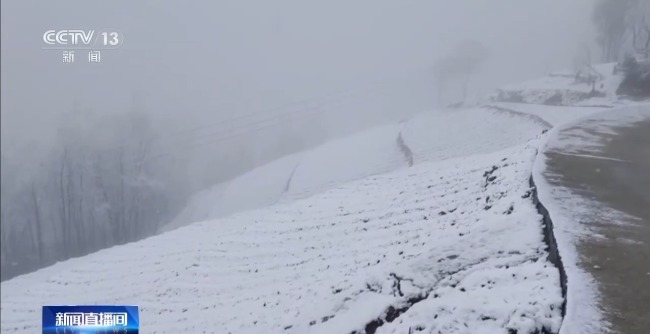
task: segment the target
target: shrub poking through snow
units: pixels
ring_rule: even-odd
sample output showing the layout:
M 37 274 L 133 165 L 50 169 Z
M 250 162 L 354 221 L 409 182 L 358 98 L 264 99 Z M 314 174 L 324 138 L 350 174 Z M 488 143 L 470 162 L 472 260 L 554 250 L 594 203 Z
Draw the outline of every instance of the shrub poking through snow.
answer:
M 634 99 L 650 99 L 650 59 L 640 60 L 630 55 L 620 66 L 620 70 L 624 72 L 624 78 L 617 91 L 617 94 L 623 96 Z

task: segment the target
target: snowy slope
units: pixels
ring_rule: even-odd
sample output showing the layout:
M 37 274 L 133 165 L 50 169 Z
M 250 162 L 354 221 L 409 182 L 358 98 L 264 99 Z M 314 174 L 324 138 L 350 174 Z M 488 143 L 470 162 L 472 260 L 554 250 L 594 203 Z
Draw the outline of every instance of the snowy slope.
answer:
M 398 124 L 377 128 L 325 144 L 312 150 L 280 159 L 195 196 L 173 227 L 201 221 L 133 244 L 108 249 L 82 258 L 74 259 L 2 283 L 2 333 L 32 333 L 40 327 L 40 306 L 46 304 L 141 304 L 142 329 L 146 333 L 210 332 L 221 333 L 486 333 L 519 333 L 557 332 L 562 324 L 570 330 L 592 318 L 577 319 L 574 312 L 561 319 L 562 298 L 558 270 L 548 262 L 540 218 L 533 204 L 528 183 L 537 151 L 549 135 L 539 136 L 551 127 L 566 127 L 578 119 L 630 103 L 611 96 L 619 77 L 606 75 L 602 81 L 606 96 L 560 107 L 534 104 L 491 102 L 481 107 L 423 113 Z M 569 290 L 570 309 L 594 307 L 575 295 L 592 293 L 590 278 L 574 270 L 575 260 L 566 244 L 560 250 L 570 281 L 584 289 Z M 524 94 L 551 87 L 567 89 L 567 75 L 557 75 L 552 83 L 545 79 L 509 87 Z M 414 159 L 415 165 L 408 169 L 409 162 L 397 138 L 401 138 Z M 548 146 L 571 144 L 572 137 L 549 142 Z M 542 184 L 539 190 L 542 202 L 551 191 Z M 620 121 L 617 116 L 601 122 Z M 596 67 L 606 72 L 610 65 Z
M 497 108 L 505 112 L 516 112 L 531 115 L 541 119 L 553 126 L 558 126 L 604 111 L 609 110 L 612 108 L 598 107 L 584 107 L 552 106 L 516 103 L 494 103 L 490 105 Z
M 332 141 L 308 151 L 284 157 L 255 169 L 230 181 L 212 187 L 195 195 L 189 201 L 185 209 L 169 224 L 163 227 L 160 231 L 166 231 L 195 222 L 222 217 L 235 213 L 265 207 L 283 201 L 289 201 L 299 198 L 303 198 L 350 181 L 398 169 L 407 165 L 406 159 L 399 149 L 397 143 L 400 125 L 390 125 L 373 129 Z
M 164 232 L 172 230 L 186 225 L 190 222 L 194 222 L 203 221 L 217 217 L 219 214 L 214 212 L 218 209 L 217 204 L 221 199 L 228 186 L 228 182 L 224 183 L 221 183 L 199 192 L 191 196 L 183 210 L 170 222 L 161 227 L 159 231 Z
M 616 63 L 595 65 L 592 69 L 586 68 L 582 70 L 599 76 L 595 85 L 597 94 L 592 94 L 593 84 L 576 82 L 576 76 L 574 71 L 569 71 L 552 73 L 545 77 L 521 83 L 501 87 L 492 98 L 496 102 L 514 102 L 532 104 L 571 106 L 617 105 L 618 99 L 615 92 L 623 77 L 615 72 Z
M 436 161 L 486 152 L 494 152 L 510 146 L 514 143 L 521 143 L 549 128 L 543 124 L 525 120 L 519 115 L 504 114 L 488 108 L 474 108 L 472 109 L 450 110 L 441 112 L 420 114 L 409 120 L 402 131 L 405 143 L 409 146 L 413 153 L 415 162 L 430 161 Z
M 359 179 L 368 176 L 395 170 L 408 165 L 396 142 L 400 129 L 400 125 L 389 125 L 365 131 L 359 134 L 332 141 L 305 153 L 301 162 L 293 175 L 286 197 L 287 199 L 300 198 L 308 196 L 343 183 Z
M 617 109 L 605 112 L 601 112 L 589 115 L 564 124 L 553 132 L 557 133 L 563 129 L 571 129 L 571 131 L 566 131 L 561 134 L 551 136 L 545 146 L 545 151 L 552 151 L 559 150 L 564 153 L 573 154 L 580 154 L 595 155 L 600 154 L 601 149 L 607 144 L 601 140 L 603 136 L 616 135 L 614 128 L 629 126 L 634 123 L 649 119 L 647 103 L 645 107 L 633 106 Z M 579 123 L 589 128 L 588 129 L 574 128 L 571 126 Z
M 547 261 L 542 238 L 541 220 L 532 203 L 527 183 L 535 151 L 533 142 L 529 147 L 518 146 L 501 152 L 417 165 L 413 168 L 360 180 L 307 199 L 234 215 L 221 220 L 198 223 L 132 244 L 109 249 L 81 258 L 74 259 L 2 283 L 2 333 L 34 333 L 40 328 L 40 306 L 46 304 L 126 303 L 141 305 L 142 332 L 149 333 L 213 332 L 218 333 L 341 333 L 360 332 L 376 318 L 394 320 L 378 328 L 377 333 L 408 333 L 409 329 L 432 333 L 507 333 L 509 329 L 525 334 L 544 328 L 555 331 L 560 325 L 562 300 L 557 270 Z
M 264 207 L 279 202 L 303 198 L 354 180 L 398 169 L 408 165 L 408 161 L 398 144 L 398 137 L 401 133 L 404 142 L 412 151 L 414 162 L 437 161 L 479 153 L 497 151 L 531 138 L 548 127 L 524 120 L 519 115 L 509 115 L 485 108 L 463 110 L 435 111 L 418 115 L 400 124 L 383 126 L 329 142 L 311 150 L 286 157 L 260 167 L 229 182 L 215 186 L 194 196 L 177 218 L 161 230 L 165 231 L 195 222 L 222 217 L 238 212 Z M 462 138 L 471 132 L 473 141 Z
M 574 90 L 588 93 L 593 88 L 585 84 L 576 83 L 575 78 L 575 71 L 559 71 L 550 74 L 547 76 L 519 83 L 503 86 L 502 89 L 507 90 L 521 90 L 532 91 L 545 89 L 558 90 Z M 605 86 L 607 92 L 614 93 L 620 82 L 613 74 L 616 63 L 607 63 L 594 66 L 595 71 L 604 77 L 600 82 Z
M 163 227 L 160 231 L 166 231 L 195 222 L 222 217 L 235 213 L 268 206 L 280 202 L 303 198 L 357 179 L 398 169 L 407 165 L 407 160 L 396 141 L 400 133 L 406 145 L 411 149 L 415 163 L 441 160 L 484 152 L 493 152 L 524 141 L 554 125 L 560 124 L 607 109 L 596 107 L 558 107 L 530 104 L 492 103 L 487 107 L 456 110 L 439 110 L 417 115 L 400 124 L 388 125 L 329 142 L 311 150 L 289 156 L 259 167 L 239 177 L 201 192 L 192 197 L 186 207 L 172 222 Z M 543 121 L 532 120 L 524 121 L 516 113 L 531 114 Z M 463 138 L 470 132 L 474 140 L 468 141 Z M 522 84 L 521 89 L 525 90 L 531 84 Z
M 194 222 L 226 216 L 230 214 L 272 205 L 277 202 L 285 191 L 293 171 L 298 165 L 301 158 L 301 154 L 294 154 L 277 160 L 257 168 L 228 182 L 216 185 L 195 195 L 189 200 L 187 205 L 172 222 L 163 227 L 160 231 L 168 231 Z

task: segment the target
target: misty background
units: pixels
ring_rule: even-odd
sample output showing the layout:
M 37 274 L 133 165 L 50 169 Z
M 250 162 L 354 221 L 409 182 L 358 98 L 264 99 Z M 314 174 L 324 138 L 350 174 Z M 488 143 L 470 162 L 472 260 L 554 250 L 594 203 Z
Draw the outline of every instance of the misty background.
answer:
M 377 0 L 307 2 L 296 0 L 254 1 L 107 1 L 13 1 L 1 3 L 2 225 L 2 280 L 61 260 L 152 235 L 158 227 L 173 218 L 193 193 L 284 155 L 312 147 L 328 140 L 466 99 L 479 98 L 499 86 L 574 67 L 577 58 L 584 57 L 585 49 L 593 50 L 593 61 L 612 56 L 600 56 L 593 22 L 593 0 L 464 0 L 460 1 L 426 0 L 391 1 Z M 102 51 L 101 63 L 88 63 L 81 51 L 73 64 L 62 63 L 61 51 L 41 50 L 43 32 L 51 29 L 120 30 L 125 42 L 119 49 Z M 458 86 L 440 79 L 440 68 L 466 45 L 480 46 L 481 65 Z

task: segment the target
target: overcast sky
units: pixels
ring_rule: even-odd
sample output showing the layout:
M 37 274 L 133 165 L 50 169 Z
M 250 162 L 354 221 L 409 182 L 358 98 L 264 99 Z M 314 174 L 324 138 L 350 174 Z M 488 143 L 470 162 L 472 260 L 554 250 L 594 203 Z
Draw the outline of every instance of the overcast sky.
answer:
M 485 44 L 491 56 L 472 85 L 474 94 L 488 93 L 496 86 L 539 76 L 554 70 L 570 68 L 581 45 L 593 41 L 590 17 L 592 0 L 338 0 L 316 1 L 290 0 L 258 1 L 86 1 L 2 0 L 2 129 L 11 133 L 31 136 L 47 133 L 49 120 L 75 104 L 101 112 L 128 108 L 134 93 L 143 97 L 148 108 L 157 115 L 179 120 L 179 127 L 246 114 L 343 91 L 360 91 L 377 83 L 393 82 L 403 91 L 426 91 L 427 80 L 408 80 L 412 77 L 425 77 L 436 60 L 451 52 L 454 46 L 465 39 L 477 39 Z M 63 64 L 61 51 L 41 50 L 43 33 L 48 29 L 116 29 L 124 34 L 125 43 L 119 50 L 103 51 L 101 64 L 88 64 L 84 53 L 78 53 L 75 64 Z M 345 114 L 357 113 L 363 117 L 373 112 L 372 108 L 351 108 Z M 406 104 L 395 113 L 408 113 L 421 106 Z

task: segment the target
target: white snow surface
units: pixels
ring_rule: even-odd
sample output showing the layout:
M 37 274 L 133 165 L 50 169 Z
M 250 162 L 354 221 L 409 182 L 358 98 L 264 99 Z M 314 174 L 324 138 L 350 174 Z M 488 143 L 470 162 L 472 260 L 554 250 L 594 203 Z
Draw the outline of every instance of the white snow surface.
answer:
M 557 128 L 556 135 L 551 137 L 546 145 L 546 150 L 559 151 L 566 154 L 587 154 L 600 155 L 601 150 L 606 143 L 602 141 L 607 139 L 607 137 L 617 134 L 616 128 L 628 126 L 634 123 L 650 118 L 650 113 L 647 103 L 645 106 L 641 105 L 633 105 L 629 107 L 616 109 L 589 115 L 575 120 Z
M 436 161 L 475 154 L 483 152 L 494 152 L 510 146 L 514 143 L 520 143 L 542 132 L 546 127 L 541 124 L 525 120 L 520 115 L 510 115 L 483 108 L 449 110 L 432 113 L 425 113 L 415 116 L 406 123 L 402 132 L 405 143 L 411 148 L 416 163 L 424 161 Z
M 351 181 L 391 171 L 407 166 L 408 160 L 396 142 L 401 132 L 404 142 L 412 151 L 414 162 L 438 161 L 480 153 L 497 151 L 526 141 L 548 127 L 528 121 L 516 115 L 510 115 L 483 108 L 455 110 L 439 110 L 420 114 L 399 124 L 387 125 L 329 142 L 308 151 L 291 155 L 257 168 L 239 177 L 201 192 L 191 198 L 186 207 L 171 223 L 163 227 L 160 231 L 166 231 L 200 221 L 219 218 L 243 211 L 260 208 L 309 196 Z M 471 132 L 471 138 L 466 137 Z
M 167 231 L 195 222 L 218 218 L 235 213 L 259 208 L 275 204 L 283 194 L 293 171 L 299 165 L 301 154 L 295 154 L 287 156 L 264 165 L 230 181 L 216 185 L 198 193 L 190 198 L 185 208 L 168 224 L 162 227 L 160 231 Z
M 551 99 L 558 99 L 563 106 L 616 106 L 626 102 L 618 100 L 616 91 L 623 77 L 619 72 L 615 74 L 616 63 L 609 63 L 593 66 L 592 69 L 602 77 L 597 80 L 595 87 L 590 84 L 580 83 L 576 82 L 575 71 L 554 72 L 544 77 L 521 83 L 503 86 L 498 90 L 499 94 L 495 94 L 492 98 L 497 98 L 500 94 L 511 98 L 516 97 L 526 104 L 545 104 Z M 605 94 L 604 96 L 598 97 L 585 98 L 585 95 L 590 93 L 594 88 L 598 91 Z M 591 71 L 585 68 L 584 70 Z
M 411 329 L 426 333 L 508 333 L 508 329 L 528 333 L 545 328 L 557 332 L 561 323 L 560 306 L 562 302 L 558 270 L 547 261 L 540 218 L 530 198 L 528 183 L 537 143 L 533 142 L 494 153 L 421 164 L 386 174 L 365 178 L 305 199 L 195 224 L 127 245 L 110 248 L 81 258 L 72 259 L 1 283 L 1 333 L 33 333 L 40 330 L 40 306 L 51 304 L 135 304 L 141 306 L 141 329 L 143 333 L 338 333 L 361 332 L 369 321 L 386 316 L 387 310 L 409 306 L 409 299 L 423 298 L 393 321 L 378 328 L 377 333 L 407 333 Z
M 265 207 L 278 203 L 307 197 L 344 183 L 362 178 L 395 170 L 407 165 L 405 157 L 399 150 L 397 143 L 400 125 L 386 125 L 332 141 L 308 151 L 290 155 L 259 167 L 230 181 L 212 187 L 199 193 L 191 198 L 185 208 L 172 222 L 163 227 L 160 231 L 166 231 L 200 221 L 219 218 L 239 212 Z
M 575 71 L 559 71 L 551 73 L 547 76 L 523 82 L 504 86 L 500 89 L 507 90 L 522 90 L 526 91 L 549 90 L 573 90 L 587 93 L 592 90 L 592 86 L 575 82 Z M 602 89 L 606 92 L 608 96 L 613 96 L 621 80 L 620 76 L 613 75 L 617 63 L 597 64 L 593 68 L 596 72 L 603 76 L 603 79 L 598 82 L 597 89 L 601 89 L 600 84 L 603 85 Z
M 405 157 L 400 151 L 397 144 L 397 139 L 400 129 L 400 125 L 388 125 L 365 131 L 361 133 L 329 142 L 313 150 L 305 152 L 291 180 L 288 190 L 284 196 L 287 200 L 306 197 L 341 184 L 369 176 L 396 170 L 407 165 Z
M 493 103 L 494 106 L 515 112 L 527 114 L 534 116 L 544 120 L 554 127 L 563 125 L 603 111 L 611 110 L 610 108 L 590 107 L 549 106 L 533 104 L 513 103 Z

